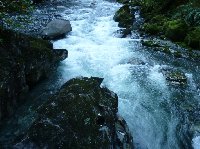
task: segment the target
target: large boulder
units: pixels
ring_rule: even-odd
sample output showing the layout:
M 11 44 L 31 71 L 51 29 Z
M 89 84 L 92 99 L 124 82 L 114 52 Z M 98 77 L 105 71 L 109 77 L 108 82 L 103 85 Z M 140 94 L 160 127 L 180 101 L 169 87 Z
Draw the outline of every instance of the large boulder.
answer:
M 14 111 L 20 102 L 24 101 L 25 94 L 28 90 L 34 86 L 40 81 L 48 76 L 50 72 L 57 62 L 63 59 L 63 57 L 61 57 L 53 51 L 53 45 L 48 41 L 18 33 L 14 32 L 10 30 L 0 30 L 0 40 L 1 38 L 0 47 L 0 123 L 2 118 L 9 117 Z M 63 49 L 60 53 L 65 51 Z
M 59 38 L 64 37 L 65 34 L 73 30 L 72 29 L 72 28 L 69 20 L 55 19 L 51 21 L 50 21 L 45 28 L 42 29 L 41 36 L 45 39 L 55 39 Z
M 134 19 L 134 16 L 131 9 L 130 5 L 126 4 L 120 8 L 115 14 L 113 19 L 117 22 L 119 22 L 118 26 L 121 27 L 128 29 L 132 28 L 133 23 Z
M 92 77 L 90 78 L 82 77 L 80 78 L 76 78 L 69 81 L 63 85 L 57 94 L 52 97 L 44 104 L 39 108 L 38 112 L 39 116 L 34 122 L 30 128 L 21 139 L 16 142 L 14 146 L 15 149 L 27 148 L 31 149 L 40 148 L 44 148 L 49 149 L 54 148 L 67 149 L 65 148 L 74 149 L 109 149 L 111 148 L 132 149 L 133 145 L 132 138 L 129 131 L 125 121 L 121 117 L 117 116 L 118 106 L 118 98 L 116 94 L 106 88 L 99 87 L 103 79 L 101 78 Z

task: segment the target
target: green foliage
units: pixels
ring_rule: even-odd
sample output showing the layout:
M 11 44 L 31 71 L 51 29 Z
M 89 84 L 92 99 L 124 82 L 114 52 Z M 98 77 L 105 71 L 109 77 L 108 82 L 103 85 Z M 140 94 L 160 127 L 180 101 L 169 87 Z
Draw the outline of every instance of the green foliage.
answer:
M 176 19 L 178 20 L 171 20 L 166 22 L 164 26 L 165 28 L 165 36 L 174 41 L 183 41 L 186 35 L 187 31 L 187 26 L 185 22 L 180 19 Z
M 145 12 L 152 12 L 165 13 L 169 11 L 170 10 L 174 9 L 178 6 L 184 4 L 188 2 L 188 0 L 140 0 L 140 5 L 142 6 L 142 10 Z
M 185 43 L 189 46 L 196 49 L 200 49 L 200 26 L 198 27 L 195 28 L 195 29 L 188 33 L 185 39 Z
M 147 33 L 153 35 L 160 33 L 162 31 L 162 27 L 160 25 L 159 27 L 157 23 L 145 23 L 144 22 L 143 27 L 142 29 Z
M 143 30 L 147 33 L 152 35 L 161 34 L 162 34 L 163 30 L 164 23 L 169 20 L 167 19 L 169 18 L 167 18 L 163 15 L 157 15 L 153 16 L 149 16 L 148 20 L 147 22 L 143 24 L 142 29 Z
M 131 6 L 135 6 L 137 5 L 141 6 L 141 14 L 145 21 L 145 23 L 141 26 L 141 30 L 144 31 L 149 34 L 154 35 L 159 35 L 161 38 L 166 39 L 166 37 L 173 41 L 178 42 L 179 45 L 192 51 L 192 49 L 200 49 L 200 0 L 132 0 L 128 3 L 131 3 Z M 173 52 L 174 56 L 178 58 L 182 56 L 182 53 L 178 52 Z M 151 43 L 142 43 L 144 44 L 151 45 L 152 47 Z M 198 57 L 200 56 L 196 56 L 194 57 Z

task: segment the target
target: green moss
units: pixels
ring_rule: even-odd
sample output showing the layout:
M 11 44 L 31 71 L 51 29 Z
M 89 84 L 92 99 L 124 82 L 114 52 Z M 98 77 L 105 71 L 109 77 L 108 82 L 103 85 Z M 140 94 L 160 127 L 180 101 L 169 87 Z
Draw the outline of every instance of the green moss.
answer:
M 142 29 L 143 30 L 147 33 L 153 35 L 155 35 L 161 32 L 162 30 L 162 26 L 160 26 L 156 23 L 144 23 Z
M 160 14 L 153 16 L 151 20 L 151 22 L 155 22 L 159 25 L 163 25 L 168 19 L 167 17 L 161 14 Z
M 178 20 L 174 20 L 168 21 L 164 24 L 165 32 L 165 36 L 173 41 L 183 41 L 186 35 L 188 29 L 186 23 L 183 21 L 179 19 Z
M 188 33 L 185 39 L 185 43 L 189 46 L 196 49 L 200 49 L 200 27 L 195 28 L 193 31 L 192 31 Z

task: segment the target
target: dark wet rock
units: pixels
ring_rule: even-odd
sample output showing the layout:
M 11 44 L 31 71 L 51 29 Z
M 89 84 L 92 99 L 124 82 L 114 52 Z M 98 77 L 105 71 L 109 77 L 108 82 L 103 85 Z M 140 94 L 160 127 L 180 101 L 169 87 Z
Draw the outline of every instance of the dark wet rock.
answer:
M 143 65 L 147 64 L 143 61 L 137 58 L 132 58 L 127 61 L 128 64 L 137 65 Z
M 100 85 L 103 80 L 102 78 L 91 77 L 91 78 L 82 77 L 78 78 L 72 79 L 66 83 L 62 86 L 59 92 L 52 97 L 44 104 L 39 108 L 38 112 L 39 116 L 22 139 L 17 142 L 14 146 L 15 149 L 23 148 L 27 148 L 31 149 L 36 148 L 65 148 L 76 149 L 80 148 L 85 149 L 104 148 L 102 149 L 111 148 L 116 148 L 131 149 L 133 148 L 132 144 L 133 144 L 131 136 L 125 121 L 121 117 L 117 116 L 118 106 L 118 98 L 116 94 L 103 87 L 100 87 Z
M 183 72 L 179 70 L 168 67 L 166 68 L 162 68 L 162 70 L 161 70 L 167 81 L 172 85 L 187 85 L 187 78 L 184 72 Z
M 144 46 L 148 47 L 157 52 L 161 52 L 167 54 L 173 54 L 170 49 L 167 45 L 162 45 L 160 42 L 151 40 L 144 40 L 146 41 L 142 40 L 141 42 L 143 46 Z
M 8 30 L 0 30 L 0 40 L 1 38 L 0 47 L 0 119 L 8 117 L 14 112 L 19 103 L 23 102 L 25 95 L 29 89 L 36 85 L 37 83 L 47 77 L 52 69 L 55 65 L 59 58 L 54 55 L 53 49 L 53 45 L 48 41 L 21 34 Z
M 120 8 L 115 14 L 113 19 L 117 22 L 119 22 L 118 26 L 121 27 L 129 29 L 132 28 L 133 23 L 134 19 L 134 15 L 133 14 L 130 6 L 126 4 Z
M 195 123 L 191 126 L 189 131 L 190 133 L 193 137 L 193 138 L 197 136 L 200 136 L 200 122 L 199 121 Z
M 51 21 L 50 21 L 44 29 L 43 27 L 41 34 L 42 38 L 47 39 L 56 39 L 66 36 L 64 35 L 68 33 L 73 30 L 72 29 L 70 22 L 68 21 L 70 20 L 55 19 Z
M 65 49 L 55 49 L 53 50 L 56 60 L 57 61 L 59 61 L 57 62 L 65 60 L 68 56 L 68 51 Z
M 131 29 L 129 28 L 123 28 L 125 29 L 120 29 L 116 31 L 117 36 L 120 38 L 125 38 L 129 35 L 131 34 Z
M 132 137 L 129 131 L 128 125 L 127 125 L 125 121 L 122 117 L 118 116 L 117 119 L 117 121 L 115 123 L 115 128 L 116 136 L 117 146 L 121 148 L 122 149 L 133 149 L 132 142 Z
M 159 43 L 152 40 L 143 40 L 141 41 L 142 45 L 149 47 L 162 47 Z

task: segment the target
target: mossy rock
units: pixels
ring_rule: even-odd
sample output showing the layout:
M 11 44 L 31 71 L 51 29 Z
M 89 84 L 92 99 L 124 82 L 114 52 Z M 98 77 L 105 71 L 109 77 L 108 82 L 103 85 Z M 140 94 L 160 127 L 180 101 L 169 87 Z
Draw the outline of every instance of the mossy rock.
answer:
M 149 47 L 162 47 L 159 43 L 152 40 L 147 40 L 145 41 L 143 40 L 141 41 L 142 45 Z
M 176 85 L 186 85 L 187 83 L 187 78 L 184 73 L 178 70 L 169 70 L 171 71 L 166 71 L 168 72 L 164 73 L 165 76 L 167 81 L 171 83 L 169 84 Z
M 189 46 L 196 49 L 200 49 L 200 27 L 195 28 L 193 31 L 192 31 L 188 33 L 185 39 L 185 43 Z
M 162 52 L 166 54 L 171 54 L 171 51 L 169 47 L 165 46 L 158 48 L 156 48 L 158 52 L 159 51 Z
M 30 127 L 22 138 L 20 142 L 15 145 L 16 148 L 29 148 L 28 144 L 32 144 L 33 148 L 54 148 L 67 149 L 65 148 L 74 149 L 93 149 L 100 148 L 104 149 L 113 148 L 118 148 L 118 143 L 123 146 L 128 145 L 127 149 L 132 148 L 132 138 L 129 134 L 128 127 L 125 127 L 126 123 L 123 123 L 121 119 L 117 117 L 118 105 L 118 98 L 116 94 L 106 88 L 99 86 L 103 80 L 102 78 L 90 77 L 92 78 L 79 77 L 81 78 L 75 78 L 70 80 L 62 86 L 60 90 L 38 109 L 38 114 L 39 116 Z M 121 136 L 122 140 L 118 140 L 118 130 L 122 130 L 123 136 Z M 114 127 L 117 125 L 119 127 Z
M 53 51 L 53 45 L 51 42 L 47 41 L 34 37 L 33 37 L 13 31 L 12 30 L 0 29 L 0 39 L 2 39 L 0 45 L 0 84 L 4 86 L 0 88 L 0 102 L 2 103 L 0 106 L 0 120 L 13 114 L 13 112 L 18 105 L 25 100 L 23 95 L 27 92 L 29 88 L 31 88 L 45 78 L 51 73 L 53 69 L 56 64 L 55 59 L 55 55 Z
M 183 41 L 187 33 L 188 28 L 185 22 L 179 19 L 178 20 L 174 20 L 166 22 L 164 26 L 165 30 L 165 36 L 173 41 Z
M 134 16 L 131 11 L 130 6 L 126 4 L 127 5 L 122 6 L 115 14 L 113 19 L 117 22 L 119 22 L 118 26 L 120 27 L 127 28 L 131 28 L 133 24 L 134 18 Z

